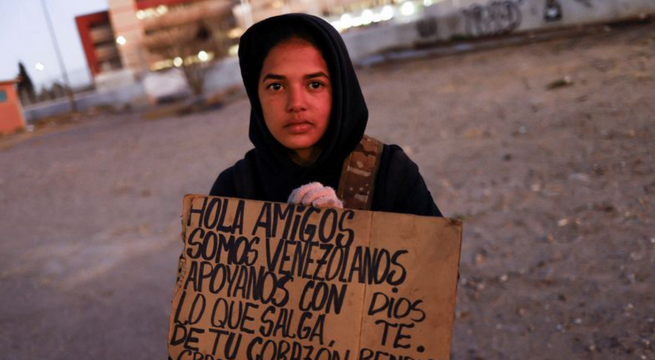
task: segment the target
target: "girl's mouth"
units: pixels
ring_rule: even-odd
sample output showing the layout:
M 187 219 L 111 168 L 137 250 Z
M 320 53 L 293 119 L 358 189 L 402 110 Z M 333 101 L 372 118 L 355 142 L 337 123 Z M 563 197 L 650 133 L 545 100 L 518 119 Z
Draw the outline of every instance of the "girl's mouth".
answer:
M 291 133 L 292 134 L 300 134 L 305 133 L 309 131 L 313 128 L 313 124 L 307 121 L 303 120 L 294 120 L 285 125 L 285 129 Z

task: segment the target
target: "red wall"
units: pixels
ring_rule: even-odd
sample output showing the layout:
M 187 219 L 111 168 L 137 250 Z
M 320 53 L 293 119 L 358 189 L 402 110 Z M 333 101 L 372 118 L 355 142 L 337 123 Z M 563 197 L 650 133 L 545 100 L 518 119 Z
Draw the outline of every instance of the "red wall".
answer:
M 108 10 L 96 13 L 78 16 L 75 19 L 89 68 L 94 78 L 100 71 L 100 65 L 96 56 L 93 42 L 91 38 L 90 31 L 91 25 L 97 23 L 108 23 L 110 22 Z

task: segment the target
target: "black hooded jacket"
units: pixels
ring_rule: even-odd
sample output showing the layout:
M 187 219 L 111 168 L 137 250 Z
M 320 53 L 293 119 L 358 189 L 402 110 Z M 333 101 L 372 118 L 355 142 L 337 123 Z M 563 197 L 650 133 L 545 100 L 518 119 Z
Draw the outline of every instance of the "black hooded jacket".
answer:
M 304 14 L 288 14 L 263 20 L 247 30 L 240 39 L 239 58 L 242 77 L 251 105 L 249 136 L 255 148 L 247 153 L 244 158 L 220 174 L 212 187 L 210 195 L 234 197 L 258 200 L 285 202 L 293 189 L 314 181 L 337 189 L 344 160 L 361 140 L 368 120 L 368 110 L 353 67 L 341 36 L 331 25 L 320 18 Z M 316 161 L 311 166 L 300 166 L 292 161 L 286 148 L 277 142 L 266 126 L 258 96 L 258 82 L 264 60 L 271 48 L 285 40 L 303 34 L 308 35 L 319 49 L 328 66 L 332 90 L 332 106 L 328 128 L 321 141 L 323 150 Z M 380 166 L 376 180 L 372 206 L 371 210 L 434 216 L 441 216 L 416 166 L 397 145 L 384 145 Z

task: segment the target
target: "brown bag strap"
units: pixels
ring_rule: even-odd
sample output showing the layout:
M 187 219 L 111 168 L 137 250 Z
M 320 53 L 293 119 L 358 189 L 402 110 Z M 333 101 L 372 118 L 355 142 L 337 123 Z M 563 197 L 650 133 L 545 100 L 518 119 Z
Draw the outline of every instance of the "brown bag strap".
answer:
M 345 208 L 360 210 L 370 210 L 372 203 L 375 182 L 383 150 L 383 143 L 374 138 L 364 135 L 361 141 L 345 160 L 343 166 L 337 193 L 338 198 L 343 202 Z

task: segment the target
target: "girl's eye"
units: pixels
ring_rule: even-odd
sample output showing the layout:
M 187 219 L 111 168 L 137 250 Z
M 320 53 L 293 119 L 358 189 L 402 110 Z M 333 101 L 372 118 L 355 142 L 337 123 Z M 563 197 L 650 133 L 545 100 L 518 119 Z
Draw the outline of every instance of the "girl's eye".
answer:
M 309 83 L 309 88 L 315 90 L 320 89 L 324 85 L 317 81 L 313 81 Z
M 278 83 L 272 83 L 267 86 L 267 89 L 272 89 L 270 90 L 278 91 L 282 89 L 282 85 Z

